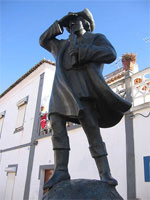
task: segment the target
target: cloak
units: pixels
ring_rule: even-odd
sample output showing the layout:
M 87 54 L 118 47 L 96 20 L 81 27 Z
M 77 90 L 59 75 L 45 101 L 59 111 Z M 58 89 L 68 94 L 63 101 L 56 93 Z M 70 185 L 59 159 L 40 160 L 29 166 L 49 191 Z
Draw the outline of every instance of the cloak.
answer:
M 86 32 L 82 37 L 79 43 L 78 64 L 76 67 L 72 67 L 71 58 L 68 52 L 69 51 L 70 39 L 64 40 L 60 40 L 56 39 L 56 36 L 62 33 L 63 29 L 60 27 L 57 21 L 41 36 L 45 39 L 40 40 L 41 47 L 42 46 L 53 54 L 56 60 L 56 70 L 53 85 L 50 101 L 49 108 L 49 115 L 56 113 L 62 115 L 66 117 L 68 121 L 74 122 L 80 124 L 79 120 L 82 115 L 84 108 L 82 102 L 85 100 L 92 101 L 95 107 L 95 113 L 99 123 L 99 127 L 106 128 L 111 127 L 115 125 L 120 121 L 124 114 L 132 105 L 124 99 L 115 94 L 107 84 L 104 79 L 102 74 L 104 63 L 109 63 L 113 62 L 116 58 L 116 54 L 115 50 L 111 44 L 106 38 L 103 34 L 94 34 L 90 32 Z

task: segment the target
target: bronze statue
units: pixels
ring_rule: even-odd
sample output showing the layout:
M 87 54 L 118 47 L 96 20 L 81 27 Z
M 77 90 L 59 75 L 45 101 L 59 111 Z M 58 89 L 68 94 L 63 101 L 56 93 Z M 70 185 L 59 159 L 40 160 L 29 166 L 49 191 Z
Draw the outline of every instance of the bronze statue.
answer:
M 102 74 L 104 63 L 112 63 L 116 58 L 116 52 L 114 48 L 103 34 L 96 34 L 92 33 L 95 26 L 93 17 L 88 9 L 85 9 L 81 12 L 74 13 L 70 12 L 60 20 L 53 23 L 40 37 L 40 45 L 52 53 L 56 60 L 56 68 L 49 108 L 49 116 L 53 132 L 52 138 L 55 163 L 55 169 L 53 175 L 44 186 L 44 189 L 50 188 L 54 185 L 63 180 L 70 179 L 68 168 L 69 152 L 70 148 L 66 128 L 66 122 L 68 121 L 80 124 L 83 128 L 87 137 L 89 144 L 89 148 L 92 156 L 95 160 L 101 180 L 115 186 L 117 185 L 117 181 L 111 176 L 110 170 L 107 158 L 107 152 L 101 136 L 99 127 L 105 128 L 114 126 L 120 121 L 124 114 L 131 106 L 131 104 L 118 96 L 109 88 L 104 79 Z M 63 33 L 64 26 L 70 34 L 69 38 L 66 40 L 59 40 L 55 37 Z

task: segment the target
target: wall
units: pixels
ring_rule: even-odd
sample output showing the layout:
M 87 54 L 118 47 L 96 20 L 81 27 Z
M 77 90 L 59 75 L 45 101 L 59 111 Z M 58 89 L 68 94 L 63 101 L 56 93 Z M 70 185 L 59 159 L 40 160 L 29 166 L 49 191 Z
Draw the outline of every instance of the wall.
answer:
M 136 171 L 136 194 L 137 198 L 141 199 L 146 200 L 150 199 L 150 182 L 145 182 L 144 175 L 144 164 L 143 157 L 146 156 L 150 156 L 150 139 L 149 141 L 150 135 L 149 127 L 150 121 L 150 117 L 147 117 L 147 118 L 137 114 L 138 113 L 140 113 L 146 116 L 147 116 L 150 111 L 150 108 L 146 108 L 148 109 L 143 109 L 139 110 L 136 112 L 134 112 L 135 117 L 134 118 L 134 135 L 135 149 L 135 153 Z
M 43 68 L 39 68 L 41 69 L 38 69 L 14 88 L 3 97 L 0 101 L 1 103 L 0 108 L 0 112 L 5 111 L 6 111 L 5 117 L 4 119 L 3 128 L 0 141 L 0 149 L 5 149 L 30 142 L 33 125 L 35 110 L 37 98 L 37 94 L 39 85 L 39 77 L 40 79 L 39 73 L 42 73 Z M 24 124 L 24 130 L 16 133 L 14 133 L 18 111 L 17 102 L 24 98 L 24 97 L 29 96 L 28 101 L 26 109 Z
M 32 174 L 31 178 L 30 191 L 29 199 L 38 199 L 40 187 L 39 170 L 41 165 L 49 165 L 54 164 L 53 155 L 53 153 L 51 141 L 51 137 L 50 136 L 42 139 L 40 139 L 38 140 L 38 144 L 35 149 L 34 159 L 33 166 Z
M 7 178 L 7 172 L 5 172 L 6 167 L 8 167 L 8 165 L 13 165 L 18 164 L 17 175 L 16 173 L 15 180 L 13 196 L 13 199 L 15 200 L 19 200 L 23 199 L 23 196 L 25 184 L 26 175 L 29 152 L 30 147 L 26 147 L 24 148 L 15 150 L 2 153 L 0 165 L 0 199 L 4 199 L 6 186 Z
M 103 129 L 102 128 L 102 133 L 103 139 L 106 145 L 108 153 L 108 157 L 110 165 L 112 176 L 117 179 L 118 183 L 119 183 L 117 187 L 116 188 L 120 194 L 124 199 L 127 199 L 127 184 L 126 165 L 126 142 L 125 123 L 125 118 L 123 117 L 121 121 L 115 126 L 111 128 Z
M 101 130 L 103 138 L 106 144 L 107 148 L 111 171 L 114 178 L 118 179 L 119 185 L 117 188 L 118 192 L 122 195 L 124 199 L 127 199 L 126 194 L 127 196 L 126 185 L 127 185 L 126 178 L 126 151 L 125 136 L 124 117 L 119 124 L 112 128 L 106 129 Z M 99 179 L 97 168 L 94 160 L 91 156 L 88 147 L 89 147 L 86 136 L 82 128 L 78 128 L 68 131 L 68 135 L 70 140 L 70 144 L 71 148 L 69 160 L 69 171 L 72 179 L 78 179 L 82 178 L 87 179 Z M 31 181 L 30 195 L 30 199 L 34 199 L 38 198 L 40 187 L 40 181 L 38 178 L 40 165 L 49 165 L 54 164 L 51 138 L 50 136 L 45 138 L 38 140 L 38 144 L 36 147 L 34 158 L 34 162 Z
M 44 81 L 41 100 L 41 105 L 44 105 L 45 109 L 45 111 L 49 112 L 48 111 L 49 103 L 52 87 L 53 85 L 53 81 L 55 72 L 55 66 L 50 65 L 52 66 L 50 68 L 49 64 L 45 63 L 44 64 L 45 68 L 45 72 Z
M 72 179 L 85 178 L 94 179 L 98 178 L 98 174 L 97 172 L 95 163 L 93 159 L 90 154 L 89 150 L 88 146 L 89 147 L 87 139 L 85 134 L 82 128 L 79 128 L 69 131 L 68 135 L 69 135 L 71 151 L 70 150 L 69 168 L 69 169 L 71 176 Z
M 0 113 L 6 110 L 0 141 L 0 150 L 5 150 L 5 152 L 0 153 L 0 176 L 2 181 L 0 181 L 0 197 L 4 197 L 5 190 L 7 178 L 6 174 L 5 169 L 8 165 L 12 165 L 17 164 L 18 168 L 17 174 L 15 178 L 15 184 L 13 196 L 13 199 L 17 200 L 23 199 L 25 184 L 27 173 L 27 168 L 28 164 L 31 139 L 32 135 L 34 118 L 37 100 L 38 89 L 39 87 L 40 75 L 44 72 L 51 71 L 50 67 L 51 68 L 55 67 L 46 63 L 44 63 L 29 75 L 17 85 L 13 88 L 0 99 Z M 18 111 L 17 102 L 24 98 L 24 97 L 28 96 L 28 101 L 26 109 L 24 124 L 24 130 L 14 133 L 16 122 Z M 22 145 L 26 145 L 23 148 L 17 147 Z M 40 106 L 39 108 L 39 117 L 40 115 Z M 49 83 L 47 80 L 45 84 Z M 12 149 L 8 151 L 9 148 L 13 148 Z M 50 81 L 51 83 L 54 76 Z M 46 75 L 46 81 L 48 78 Z M 50 84 L 50 88 L 51 86 L 53 84 Z
M 52 164 L 54 163 L 53 158 L 53 154 L 51 142 L 51 138 L 49 137 L 45 137 L 47 138 L 38 139 L 38 144 L 35 148 L 34 158 L 33 165 L 31 180 L 31 184 L 29 198 L 32 199 L 37 199 L 39 194 L 40 187 L 39 170 L 40 166 L 43 165 L 47 165 Z M 51 67 L 47 64 L 45 62 L 44 67 L 45 65 L 45 71 L 43 87 L 41 98 L 41 106 L 42 104 L 45 108 L 45 112 L 48 112 L 49 102 L 52 88 L 55 70 L 55 66 L 51 66 Z
M 120 122 L 119 124 L 112 128 L 105 129 L 101 129 L 102 136 L 104 141 L 105 141 L 108 153 L 108 157 L 110 165 L 111 170 L 113 177 L 117 179 L 119 183 L 119 186 L 117 186 L 117 189 L 122 196 L 126 199 L 126 192 L 127 194 L 126 187 L 127 184 L 126 179 L 126 147 L 125 134 L 125 130 L 124 117 Z M 70 146 L 71 146 L 69 165 L 69 170 L 73 179 L 82 178 L 95 179 L 99 179 L 98 171 L 97 170 L 94 159 L 91 156 L 88 147 L 89 146 L 87 140 L 86 136 L 82 128 L 78 128 L 71 131 L 69 131 Z
M 40 67 L 5 95 L 0 101 L 0 112 L 6 111 L 1 138 L 0 139 L 0 149 L 6 149 L 31 142 L 31 138 L 33 126 L 40 76 L 44 72 L 45 72 L 43 89 L 41 99 L 41 105 L 45 106 L 47 113 L 55 69 L 55 66 L 51 66 L 44 62 Z M 127 197 L 126 150 L 125 118 L 124 118 L 114 127 L 106 129 L 101 129 L 102 136 L 107 148 L 109 161 L 112 174 L 112 176 L 118 180 L 119 184 L 117 187 L 118 191 L 125 200 Z M 71 147 L 69 163 L 69 170 L 72 179 L 84 178 L 87 179 L 99 179 L 98 172 L 94 160 L 91 156 L 88 147 L 89 146 L 85 134 L 81 128 L 79 128 L 68 131 Z M 148 126 L 149 128 L 149 117 L 147 118 L 137 115 L 134 119 L 134 137 L 135 151 L 136 173 L 136 193 L 137 198 L 146 200 L 150 198 L 150 183 L 144 181 L 144 173 L 143 156 L 150 156 L 149 133 Z M 4 194 L 7 178 L 5 168 L 9 165 L 14 164 L 18 164 L 17 176 L 15 177 L 14 200 L 23 199 L 24 190 L 27 171 L 29 153 L 30 147 L 28 146 L 23 148 L 0 153 L 0 176 L 2 181 L 0 181 L 0 194 L 4 199 Z M 40 187 L 39 171 L 40 165 L 53 165 L 54 163 L 53 153 L 51 140 L 51 136 L 37 139 L 38 143 L 35 147 L 34 158 L 31 179 L 29 199 L 38 199 Z M 20 132 L 14 134 L 18 108 L 15 103 L 27 96 L 29 96 L 26 113 L 24 127 L 24 131 Z M 150 109 L 148 108 L 139 110 L 141 114 L 147 115 L 150 110 Z M 39 117 L 40 115 L 40 107 L 39 109 Z M 134 112 L 135 115 L 139 111 Z

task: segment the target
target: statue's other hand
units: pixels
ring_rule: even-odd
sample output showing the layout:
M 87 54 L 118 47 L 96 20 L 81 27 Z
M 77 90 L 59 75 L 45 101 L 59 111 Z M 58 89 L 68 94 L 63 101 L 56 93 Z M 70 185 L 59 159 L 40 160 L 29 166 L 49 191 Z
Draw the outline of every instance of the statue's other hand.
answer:
M 77 14 L 72 13 L 68 13 L 70 14 L 64 16 L 64 17 L 59 20 L 59 24 L 63 27 L 69 27 L 69 22 L 70 20 L 75 18 L 76 16 L 77 18 Z

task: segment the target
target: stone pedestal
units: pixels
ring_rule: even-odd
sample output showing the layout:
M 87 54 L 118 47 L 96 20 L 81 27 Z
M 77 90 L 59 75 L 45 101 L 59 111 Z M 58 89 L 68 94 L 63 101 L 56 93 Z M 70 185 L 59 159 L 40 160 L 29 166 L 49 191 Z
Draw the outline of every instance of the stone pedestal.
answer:
M 123 200 L 123 199 L 116 190 L 115 187 L 101 181 L 97 180 L 77 179 L 73 180 L 69 180 L 60 182 L 51 189 L 44 195 L 42 200 L 59 200 L 57 199 L 66 200 L 110 200 Z

